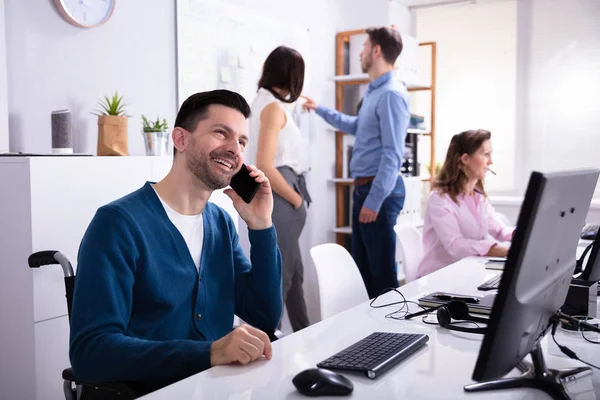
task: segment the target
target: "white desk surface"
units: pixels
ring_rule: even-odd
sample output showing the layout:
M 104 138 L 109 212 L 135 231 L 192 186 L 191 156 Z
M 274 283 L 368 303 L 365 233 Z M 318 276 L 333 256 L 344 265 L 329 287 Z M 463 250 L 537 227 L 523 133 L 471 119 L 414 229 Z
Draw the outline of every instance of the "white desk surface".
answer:
M 420 318 L 404 321 L 386 319 L 385 315 L 395 310 L 397 306 L 375 309 L 364 303 L 279 340 L 273 343 L 273 357 L 271 361 L 261 360 L 245 366 L 233 365 L 214 367 L 143 397 L 142 400 L 175 399 L 197 400 L 202 399 L 236 400 L 247 399 L 297 399 L 306 398 L 296 391 L 291 379 L 298 373 L 308 368 L 314 368 L 317 363 L 376 331 L 412 333 L 424 333 L 430 337 L 427 345 L 375 380 L 371 380 L 361 374 L 343 373 L 354 383 L 354 391 L 349 398 L 360 399 L 549 399 L 543 392 L 531 389 L 525 389 L 479 393 L 465 393 L 463 386 L 474 382 L 471 377 L 483 336 L 451 331 L 423 323 Z M 482 295 L 476 288 L 483 281 L 491 278 L 500 272 L 484 269 L 485 258 L 470 257 L 398 289 L 410 300 L 415 300 L 424 295 L 436 290 L 473 295 Z M 565 357 L 552 356 L 558 351 L 553 343 L 548 344 L 548 335 L 543 341 L 544 355 L 549 368 L 571 368 L 584 365 Z M 600 361 L 600 354 L 592 355 L 595 349 L 592 344 L 587 345 L 580 336 L 571 339 L 580 346 L 584 346 L 587 351 L 575 346 L 570 347 L 586 361 L 596 363 Z M 581 380 L 589 391 L 593 383 L 600 395 L 600 375 L 594 370 L 594 376 Z M 391 292 L 379 299 L 378 303 L 388 303 L 394 300 L 400 300 L 400 295 Z M 559 331 L 557 338 L 561 344 L 569 344 L 567 338 L 561 339 Z M 596 398 L 589 394 L 578 398 Z M 411 310 L 418 310 L 417 305 L 411 305 Z

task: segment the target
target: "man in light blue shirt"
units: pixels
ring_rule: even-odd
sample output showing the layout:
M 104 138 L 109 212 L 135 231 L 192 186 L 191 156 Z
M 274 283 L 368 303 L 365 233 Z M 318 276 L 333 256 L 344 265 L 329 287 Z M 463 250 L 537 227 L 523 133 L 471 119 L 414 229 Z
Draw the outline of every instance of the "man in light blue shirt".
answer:
M 369 28 L 363 49 L 360 55 L 362 68 L 369 76 L 370 83 L 357 116 L 350 116 L 317 104 L 313 99 L 306 98 L 305 109 L 313 110 L 335 128 L 356 136 L 350 167 L 350 172 L 355 184 L 352 217 L 352 254 L 359 268 L 370 298 L 375 297 L 386 289 L 398 287 L 395 257 L 395 234 L 393 228 L 404 204 L 405 190 L 402 178 L 399 174 L 406 135 L 410 117 L 408 93 L 404 85 L 393 78 L 393 66 L 402 49 L 402 41 L 398 32 L 390 27 Z

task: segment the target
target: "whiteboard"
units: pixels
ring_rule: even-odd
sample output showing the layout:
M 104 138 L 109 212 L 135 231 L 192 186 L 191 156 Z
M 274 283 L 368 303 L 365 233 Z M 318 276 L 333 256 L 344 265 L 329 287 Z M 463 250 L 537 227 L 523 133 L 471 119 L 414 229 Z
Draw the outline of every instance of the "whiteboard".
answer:
M 282 22 L 258 13 L 248 8 L 236 5 L 220 0 L 178 0 L 176 13 L 177 21 L 177 65 L 178 107 L 191 95 L 198 92 L 217 89 L 229 89 L 242 94 L 249 104 L 254 99 L 263 64 L 269 53 L 278 46 L 284 45 L 299 51 L 305 61 L 307 72 L 310 67 L 309 36 L 308 29 Z M 309 74 L 305 73 L 305 88 L 309 87 L 307 80 Z

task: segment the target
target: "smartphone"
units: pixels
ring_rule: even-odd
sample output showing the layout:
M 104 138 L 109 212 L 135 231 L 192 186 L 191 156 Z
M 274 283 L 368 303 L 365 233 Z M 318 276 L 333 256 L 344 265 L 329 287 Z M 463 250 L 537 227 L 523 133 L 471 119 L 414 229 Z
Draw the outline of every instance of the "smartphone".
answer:
M 261 183 L 255 181 L 255 178 L 250 176 L 250 172 L 245 164 L 242 164 L 240 171 L 233 176 L 230 183 L 231 188 L 247 203 L 250 203 L 258 190 L 261 184 Z

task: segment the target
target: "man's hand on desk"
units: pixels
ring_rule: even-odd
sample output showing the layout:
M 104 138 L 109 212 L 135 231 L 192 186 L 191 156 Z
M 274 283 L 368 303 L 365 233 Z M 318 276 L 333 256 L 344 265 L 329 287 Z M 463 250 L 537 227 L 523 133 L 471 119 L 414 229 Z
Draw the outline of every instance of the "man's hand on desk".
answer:
M 251 326 L 243 324 L 224 337 L 216 341 L 212 344 L 210 354 L 211 366 L 229 364 L 234 362 L 238 362 L 242 364 L 247 364 L 258 359 L 262 354 L 268 359 L 272 358 L 272 350 L 271 343 L 267 334 Z

